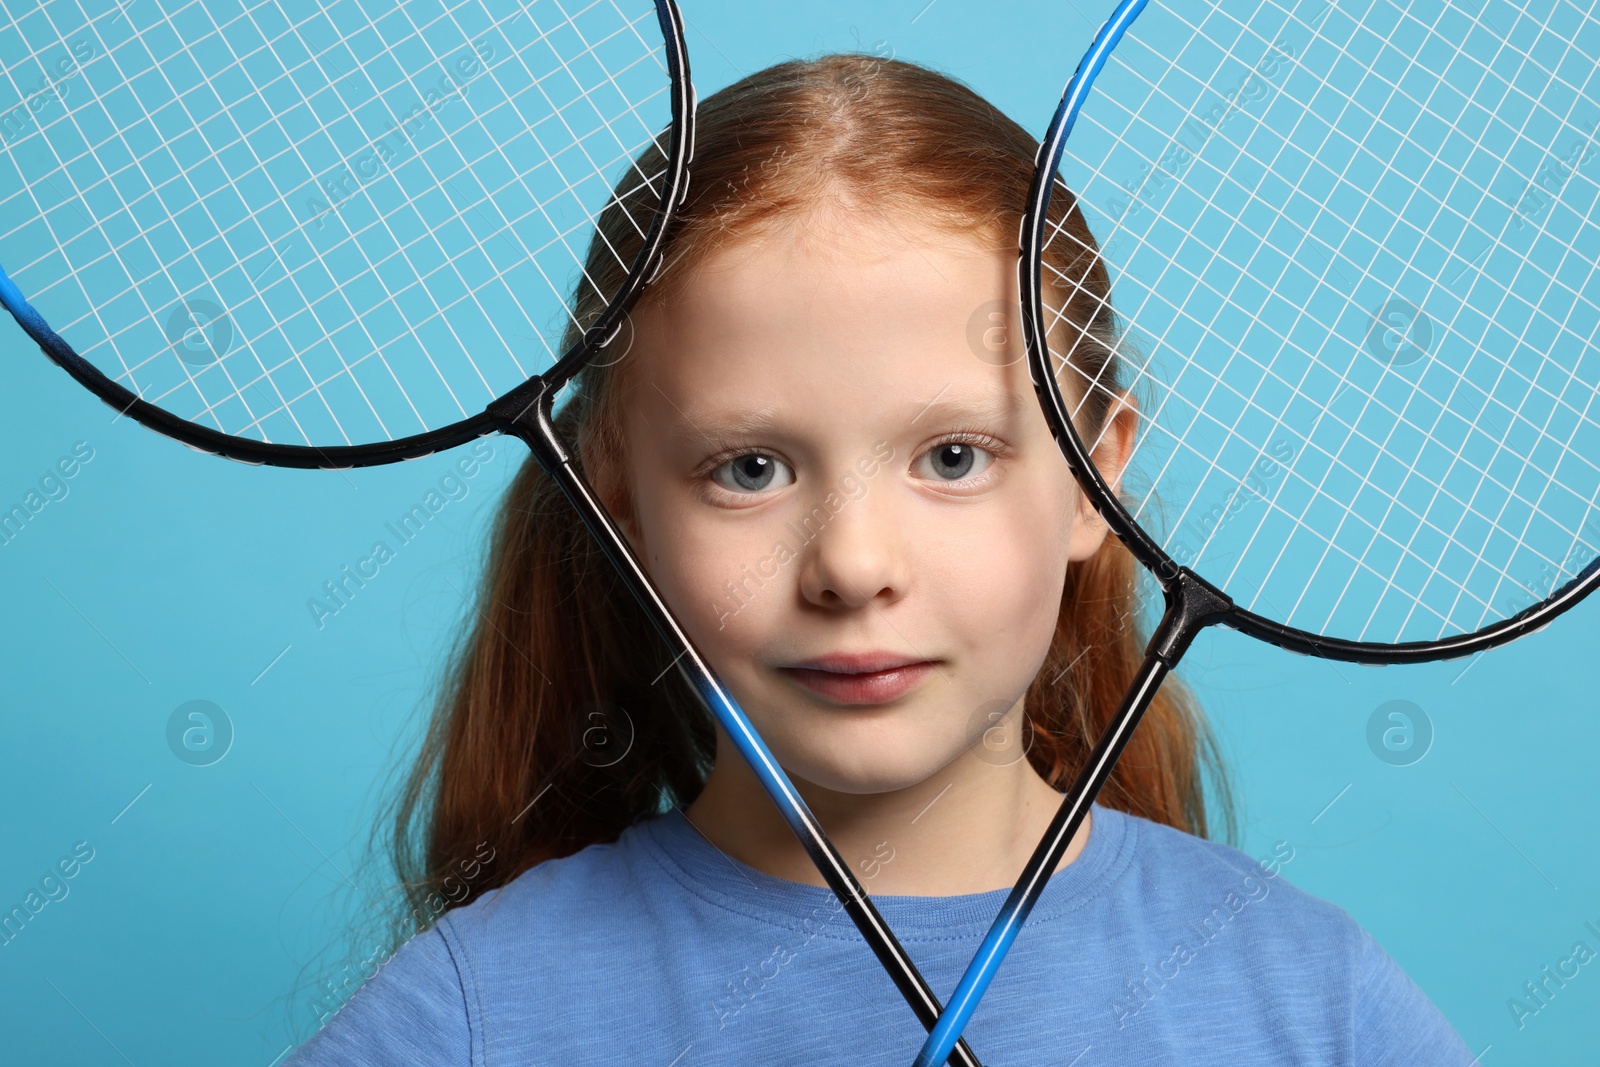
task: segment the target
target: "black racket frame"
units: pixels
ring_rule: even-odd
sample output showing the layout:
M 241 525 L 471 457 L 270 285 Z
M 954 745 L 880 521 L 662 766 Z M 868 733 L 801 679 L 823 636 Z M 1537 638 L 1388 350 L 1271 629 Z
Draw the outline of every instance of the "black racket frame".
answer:
M 1062 803 L 1013 890 L 1021 895 L 1020 912 L 1024 917 L 1036 901 L 1105 783 L 1165 676 L 1175 667 L 1196 636 L 1208 626 L 1221 625 L 1301 655 L 1377 666 L 1458 658 L 1488 650 L 1545 627 L 1600 586 L 1600 557 L 1537 603 L 1477 631 L 1434 640 L 1391 643 L 1355 641 L 1318 634 L 1273 620 L 1235 604 L 1227 594 L 1188 567 L 1179 565 L 1134 519 L 1095 464 L 1074 423 L 1051 365 L 1043 281 L 1043 254 L 1046 244 L 1052 191 L 1057 188 L 1071 196 L 1057 172 L 1077 109 L 1068 106 L 1075 85 L 1070 82 L 1040 148 L 1020 234 L 1018 269 L 1020 309 L 1029 375 L 1051 431 L 1079 484 L 1111 532 L 1155 579 L 1163 594 L 1164 608 L 1126 695 Z
M 687 194 L 693 153 L 696 98 L 692 85 L 682 15 L 675 0 L 653 0 L 665 43 L 671 86 L 672 125 L 661 209 L 656 211 L 642 246 L 619 291 L 602 314 L 548 370 L 519 385 L 478 414 L 434 430 L 378 444 L 325 447 L 268 443 L 230 435 L 188 422 L 143 399 L 99 370 L 38 316 L 15 316 L 46 356 L 107 405 L 144 426 L 199 451 L 247 464 L 304 469 L 339 470 L 420 458 L 496 432 L 519 437 L 562 490 L 664 639 L 684 650 L 675 663 L 702 700 L 708 688 L 733 703 L 652 582 L 558 436 L 554 426 L 553 406 L 564 387 L 618 336 L 628 311 L 663 263 L 662 242 L 676 210 Z M 805 831 L 796 834 L 807 853 L 925 1029 L 931 1029 L 944 1009 L 813 814 L 796 792 L 788 798 Z M 964 1039 L 950 1056 L 961 1067 L 982 1067 Z

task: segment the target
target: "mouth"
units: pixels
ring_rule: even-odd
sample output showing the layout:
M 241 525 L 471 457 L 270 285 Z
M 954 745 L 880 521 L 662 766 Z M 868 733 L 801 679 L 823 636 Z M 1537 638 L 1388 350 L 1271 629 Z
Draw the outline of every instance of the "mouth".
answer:
M 881 651 L 857 654 L 831 654 L 780 668 L 783 673 L 810 691 L 838 704 L 865 705 L 887 703 L 908 693 L 919 685 L 936 667 L 935 661 L 917 659 Z

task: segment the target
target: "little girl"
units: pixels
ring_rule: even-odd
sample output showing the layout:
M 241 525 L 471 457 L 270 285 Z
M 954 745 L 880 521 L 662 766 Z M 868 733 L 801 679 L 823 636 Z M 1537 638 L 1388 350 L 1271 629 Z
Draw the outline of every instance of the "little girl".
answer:
M 667 265 L 602 363 L 586 371 L 556 420 L 659 589 L 753 722 L 934 990 L 952 991 L 1122 694 L 1140 654 L 1133 563 L 1083 499 L 1039 412 L 1014 330 L 1016 238 L 1037 146 L 1025 131 L 959 83 L 905 62 L 846 55 L 778 64 L 703 101 L 689 196 L 667 240 Z M 737 752 L 672 668 L 674 654 L 656 635 L 556 487 L 528 460 L 499 511 L 477 625 L 461 648 L 397 819 L 397 865 L 412 887 L 412 937 L 290 1061 L 295 1067 L 406 1064 L 910 1064 L 926 1034 Z M 1470 1053 L 1435 1007 L 1352 917 L 1282 879 L 1295 845 L 1281 841 L 1259 861 L 1207 838 L 1205 775 L 1227 796 L 1204 721 L 1170 678 L 1053 876 L 963 1036 L 987 1065 L 1469 1065 Z M 1093 253 L 1059 269 L 1084 281 L 1064 320 L 1081 340 L 1071 356 L 1090 381 L 1115 382 L 1107 273 Z M 1115 482 L 1138 427 L 1110 389 L 1084 412 L 1101 468 Z M 599 232 L 625 262 L 638 238 L 613 209 Z M 1094 248 L 1080 213 L 1064 205 L 1065 247 Z

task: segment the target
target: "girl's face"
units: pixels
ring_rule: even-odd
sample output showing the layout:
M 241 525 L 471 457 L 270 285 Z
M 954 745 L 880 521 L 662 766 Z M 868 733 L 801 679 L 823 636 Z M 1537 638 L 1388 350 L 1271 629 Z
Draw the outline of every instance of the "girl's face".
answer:
M 1092 555 L 1105 533 L 1052 440 L 1033 394 L 1013 313 L 1016 259 L 968 236 L 928 228 L 912 217 L 832 207 L 716 253 L 667 305 L 637 310 L 622 403 L 630 508 L 620 522 L 669 604 L 790 775 L 840 793 L 881 793 L 914 786 L 975 748 L 1002 713 L 1015 712 L 1051 644 L 1068 562 Z

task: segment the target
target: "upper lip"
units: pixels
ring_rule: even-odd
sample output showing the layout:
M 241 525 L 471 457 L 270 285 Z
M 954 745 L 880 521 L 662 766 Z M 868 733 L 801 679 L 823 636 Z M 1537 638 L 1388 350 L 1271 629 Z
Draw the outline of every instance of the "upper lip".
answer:
M 787 669 L 804 669 L 843 674 L 861 674 L 881 672 L 911 665 L 932 662 L 928 660 L 884 651 L 873 651 L 860 653 L 832 653 L 788 665 Z

